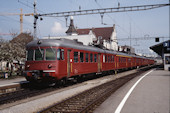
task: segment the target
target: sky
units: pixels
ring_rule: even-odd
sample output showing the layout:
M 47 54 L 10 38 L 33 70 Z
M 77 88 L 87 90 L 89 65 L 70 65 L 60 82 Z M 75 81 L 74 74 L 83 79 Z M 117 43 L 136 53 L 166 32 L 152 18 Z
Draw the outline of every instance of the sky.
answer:
M 135 48 L 136 52 L 146 54 L 152 54 L 153 52 L 149 50 L 149 47 L 159 43 L 163 41 L 168 40 L 169 34 L 169 7 L 167 6 L 165 7 L 143 11 L 130 12 L 112 13 L 104 14 L 103 22 L 107 24 L 105 25 L 101 24 L 101 17 L 99 14 L 89 15 L 78 16 L 74 16 L 74 23 L 77 28 L 81 28 L 104 27 L 110 27 L 114 24 L 116 25 L 116 29 L 118 42 L 119 45 L 130 45 L 130 40 L 121 40 L 124 38 L 140 38 L 137 40 L 131 40 L 131 46 Z M 120 7 L 127 6 L 145 5 L 156 4 L 160 4 L 169 3 L 169 0 L 47 0 L 37 0 L 37 12 L 41 14 L 48 13 L 62 12 L 69 11 L 77 11 L 81 6 L 81 10 L 92 9 L 106 8 L 110 8 L 117 7 L 120 2 Z M 42 17 L 43 19 L 42 21 L 38 20 L 37 31 L 37 35 L 39 39 L 46 36 L 61 36 L 66 35 L 65 32 L 68 28 L 66 26 L 66 22 L 64 17 Z M 23 13 L 25 14 L 34 12 L 33 6 L 34 0 L 1 0 L 0 7 L 0 14 L 7 14 L 11 13 L 15 14 L 19 14 L 22 7 Z M 4 16 L 0 16 L 0 34 L 5 33 L 20 33 L 20 20 L 19 15 L 13 15 L 11 16 L 8 15 Z M 33 16 L 23 16 L 23 32 L 29 32 L 33 33 L 33 23 L 34 19 Z M 150 39 L 149 37 L 165 37 L 160 39 L 160 42 L 155 42 L 154 38 Z M 7 40 L 11 40 L 11 36 L 0 35 L 0 38 L 3 38 Z M 140 39 L 145 37 L 145 41 Z M 67 22 L 69 25 L 69 17 Z

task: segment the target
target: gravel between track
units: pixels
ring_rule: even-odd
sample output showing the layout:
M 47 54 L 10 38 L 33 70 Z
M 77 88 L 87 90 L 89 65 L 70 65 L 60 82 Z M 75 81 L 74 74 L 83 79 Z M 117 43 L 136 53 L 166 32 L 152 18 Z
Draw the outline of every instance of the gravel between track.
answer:
M 115 75 L 111 75 L 103 77 L 98 79 L 92 80 L 87 81 L 82 83 L 67 87 L 61 89 L 48 94 L 44 94 L 39 96 L 30 98 L 25 100 L 20 101 L 22 102 L 17 102 L 13 103 L 10 105 L 6 105 L 0 106 L 0 113 L 32 113 L 38 111 L 62 100 L 72 96 L 79 93 L 83 92 L 83 91 L 94 87 L 107 82 L 111 80 L 116 79 L 118 77 L 124 76 L 128 74 L 130 74 L 136 72 L 136 70 L 131 70 L 133 71 L 129 71 Z

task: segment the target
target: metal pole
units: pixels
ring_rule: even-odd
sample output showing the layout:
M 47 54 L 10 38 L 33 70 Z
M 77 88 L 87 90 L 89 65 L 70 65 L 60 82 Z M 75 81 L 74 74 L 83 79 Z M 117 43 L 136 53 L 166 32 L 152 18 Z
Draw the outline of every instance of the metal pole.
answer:
M 34 26 L 34 40 L 38 39 L 37 38 L 37 33 L 36 29 L 38 16 L 37 14 L 36 5 L 36 0 L 34 0 L 34 5 L 33 3 L 34 9 L 34 24 L 33 22 Z
M 131 21 L 130 23 L 130 55 L 131 53 Z

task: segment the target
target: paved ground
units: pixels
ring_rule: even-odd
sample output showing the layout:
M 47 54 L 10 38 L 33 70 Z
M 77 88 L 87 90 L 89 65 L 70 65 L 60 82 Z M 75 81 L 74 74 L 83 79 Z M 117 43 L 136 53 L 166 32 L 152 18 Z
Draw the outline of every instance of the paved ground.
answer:
M 5 86 L 9 84 L 14 84 L 19 83 L 25 81 L 26 81 L 25 77 L 18 77 L 20 78 L 10 79 L 0 79 L 0 87 L 3 86 Z
M 154 70 L 144 77 L 136 86 L 130 94 L 124 101 L 124 104 L 121 103 L 124 98 L 129 91 L 134 85 L 144 74 L 132 80 L 118 90 L 111 96 L 100 106 L 96 109 L 94 113 L 139 113 L 170 113 L 170 71 L 158 70 Z M 117 108 L 119 108 L 119 112 L 115 112 Z

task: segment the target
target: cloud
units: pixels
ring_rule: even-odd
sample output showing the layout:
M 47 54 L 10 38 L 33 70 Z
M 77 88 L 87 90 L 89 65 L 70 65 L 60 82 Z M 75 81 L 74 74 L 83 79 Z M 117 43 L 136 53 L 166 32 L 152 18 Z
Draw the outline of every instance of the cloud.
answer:
M 66 29 L 65 31 L 65 27 L 64 29 L 61 24 L 58 22 L 54 22 L 54 26 L 51 28 L 51 32 L 54 34 L 58 33 L 56 34 L 60 33 L 61 35 L 61 33 L 65 33 Z

